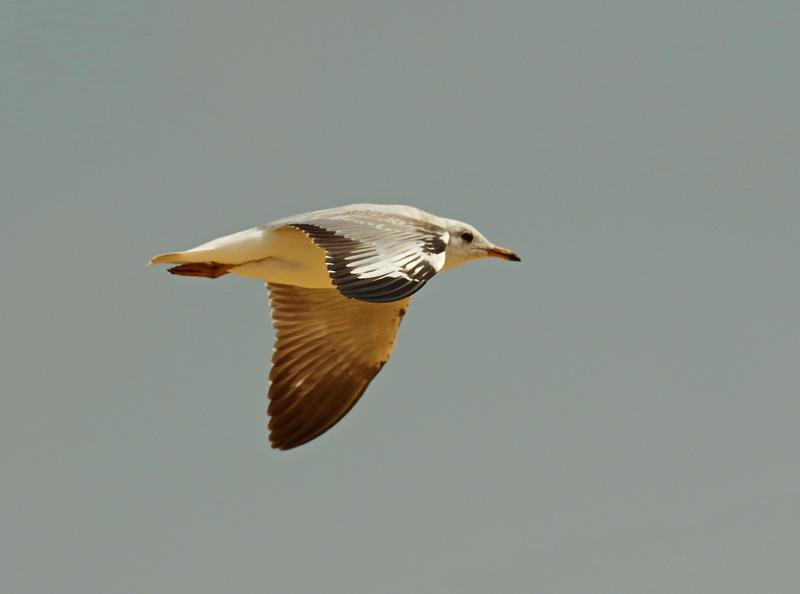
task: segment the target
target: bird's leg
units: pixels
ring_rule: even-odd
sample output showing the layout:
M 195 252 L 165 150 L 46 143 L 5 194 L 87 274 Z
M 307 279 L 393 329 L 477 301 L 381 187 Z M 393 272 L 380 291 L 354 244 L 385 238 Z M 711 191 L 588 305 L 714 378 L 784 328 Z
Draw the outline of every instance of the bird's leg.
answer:
M 208 278 L 217 278 L 226 274 L 232 268 L 236 266 L 232 264 L 224 264 L 213 262 L 202 262 L 198 263 L 192 263 L 184 264 L 167 269 L 170 273 L 183 276 L 192 276 Z

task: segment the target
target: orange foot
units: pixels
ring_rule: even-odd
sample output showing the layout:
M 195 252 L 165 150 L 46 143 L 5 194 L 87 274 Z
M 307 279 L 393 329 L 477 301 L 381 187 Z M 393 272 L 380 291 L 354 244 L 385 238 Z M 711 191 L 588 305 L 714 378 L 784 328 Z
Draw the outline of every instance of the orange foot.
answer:
M 184 264 L 168 269 L 170 273 L 185 276 L 194 276 L 208 278 L 217 278 L 226 274 L 232 268 L 236 266 L 231 264 L 224 264 L 213 262 L 194 263 Z

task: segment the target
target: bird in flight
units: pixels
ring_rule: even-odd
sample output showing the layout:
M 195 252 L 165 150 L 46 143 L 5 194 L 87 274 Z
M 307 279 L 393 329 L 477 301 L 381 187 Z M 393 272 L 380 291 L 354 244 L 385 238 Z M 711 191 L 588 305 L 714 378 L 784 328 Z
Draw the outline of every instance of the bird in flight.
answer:
M 355 404 L 392 353 L 399 324 L 408 307 L 412 295 L 437 273 L 472 260 L 490 257 L 521 261 L 513 252 L 492 244 L 473 227 L 458 221 L 438 217 L 411 206 L 356 204 L 293 216 L 214 240 L 187 251 L 157 255 L 148 264 L 178 264 L 168 270 L 175 275 L 214 278 L 230 274 L 266 280 L 276 335 L 269 388 L 270 440 L 273 448 L 284 450 L 294 448 L 320 436 L 338 422 Z

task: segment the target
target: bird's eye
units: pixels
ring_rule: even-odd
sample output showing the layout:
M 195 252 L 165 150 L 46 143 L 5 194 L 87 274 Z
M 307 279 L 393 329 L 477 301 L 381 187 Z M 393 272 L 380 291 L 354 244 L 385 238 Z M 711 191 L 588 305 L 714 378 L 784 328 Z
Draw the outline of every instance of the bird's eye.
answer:
M 470 232 L 465 232 L 461 234 L 461 236 L 462 240 L 467 243 L 471 243 L 473 240 L 473 236 Z

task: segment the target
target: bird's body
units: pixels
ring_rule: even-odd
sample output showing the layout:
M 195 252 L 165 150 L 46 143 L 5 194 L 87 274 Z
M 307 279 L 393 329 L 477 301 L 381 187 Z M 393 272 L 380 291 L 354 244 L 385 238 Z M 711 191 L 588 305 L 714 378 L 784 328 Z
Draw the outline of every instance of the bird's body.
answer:
M 276 283 L 311 288 L 333 288 L 325 263 L 325 252 L 311 241 L 305 233 L 294 227 L 285 226 L 269 229 L 269 225 L 252 229 L 217 239 L 185 252 L 157 256 L 151 263 L 203 264 L 212 262 L 228 266 L 226 272 Z M 182 274 L 187 268 L 175 270 L 176 274 Z
M 403 205 L 358 204 L 290 217 L 212 241 L 191 250 L 157 256 L 149 262 L 179 264 L 169 271 L 179 275 L 215 278 L 230 273 L 267 281 L 277 337 L 270 380 L 270 438 L 274 448 L 287 449 L 303 444 L 328 430 L 353 406 L 391 354 L 398 327 L 413 294 L 438 272 L 474 259 L 490 256 L 519 261 L 513 253 L 490 243 L 471 226 Z

